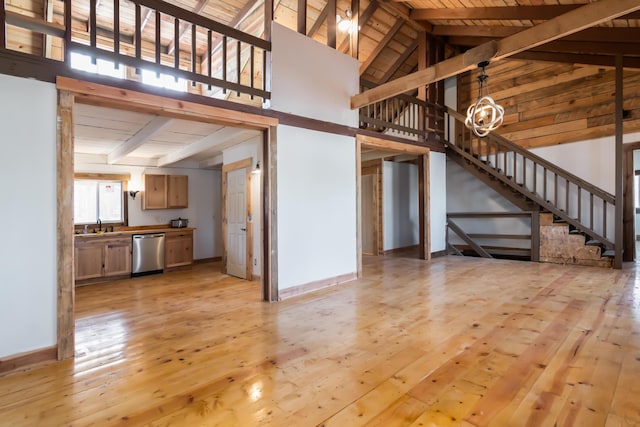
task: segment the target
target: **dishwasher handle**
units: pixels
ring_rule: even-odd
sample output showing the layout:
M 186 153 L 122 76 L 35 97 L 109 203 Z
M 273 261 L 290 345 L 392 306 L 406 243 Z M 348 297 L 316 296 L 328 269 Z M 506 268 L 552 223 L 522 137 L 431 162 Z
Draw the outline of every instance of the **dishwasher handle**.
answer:
M 137 239 L 156 238 L 163 237 L 166 235 L 163 233 L 159 234 L 145 234 L 133 235 L 133 239 Z

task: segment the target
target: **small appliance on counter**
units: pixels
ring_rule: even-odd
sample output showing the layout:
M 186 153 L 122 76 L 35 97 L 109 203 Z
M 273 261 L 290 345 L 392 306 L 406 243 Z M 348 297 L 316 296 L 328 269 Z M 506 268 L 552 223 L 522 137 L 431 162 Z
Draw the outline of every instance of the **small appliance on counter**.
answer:
M 186 228 L 188 225 L 188 220 L 186 219 L 179 218 L 177 219 L 172 219 L 170 222 L 170 226 L 173 228 Z

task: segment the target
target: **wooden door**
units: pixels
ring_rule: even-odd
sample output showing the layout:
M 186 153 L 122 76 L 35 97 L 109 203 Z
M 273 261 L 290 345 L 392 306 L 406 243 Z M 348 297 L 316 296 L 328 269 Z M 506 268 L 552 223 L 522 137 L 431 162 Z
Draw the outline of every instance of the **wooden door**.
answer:
M 378 255 L 378 247 L 377 224 L 378 226 L 377 213 L 378 209 L 377 204 L 377 176 L 373 174 L 362 175 L 361 211 L 362 219 L 362 248 L 363 254 L 372 255 Z
M 246 168 L 240 168 L 227 172 L 226 191 L 227 245 L 227 274 L 246 279 L 246 265 L 247 261 L 246 252 L 247 210 L 247 196 L 246 192 L 247 184 L 247 172 Z

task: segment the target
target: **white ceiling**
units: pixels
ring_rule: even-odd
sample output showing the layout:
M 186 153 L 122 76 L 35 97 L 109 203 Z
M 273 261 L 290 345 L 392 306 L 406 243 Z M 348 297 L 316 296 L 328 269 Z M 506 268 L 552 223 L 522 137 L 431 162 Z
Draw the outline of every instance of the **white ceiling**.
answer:
M 222 164 L 222 151 L 228 148 L 259 136 L 259 131 L 240 128 L 227 127 L 220 125 L 172 118 L 136 112 L 76 103 L 74 112 L 75 150 L 76 156 L 89 156 L 94 160 L 102 160 L 106 164 L 119 164 L 149 166 L 183 166 L 203 168 L 216 168 Z

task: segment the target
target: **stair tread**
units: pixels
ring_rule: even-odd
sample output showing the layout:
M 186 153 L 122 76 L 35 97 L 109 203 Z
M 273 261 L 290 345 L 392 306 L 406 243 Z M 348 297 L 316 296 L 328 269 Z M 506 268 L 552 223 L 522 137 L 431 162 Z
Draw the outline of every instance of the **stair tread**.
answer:
M 608 249 L 610 250 L 604 250 L 606 251 L 602 252 L 602 257 L 615 257 L 615 251 L 612 249 Z
M 586 242 L 585 245 L 592 246 L 599 246 L 604 245 L 599 240 L 595 239 L 591 239 Z

